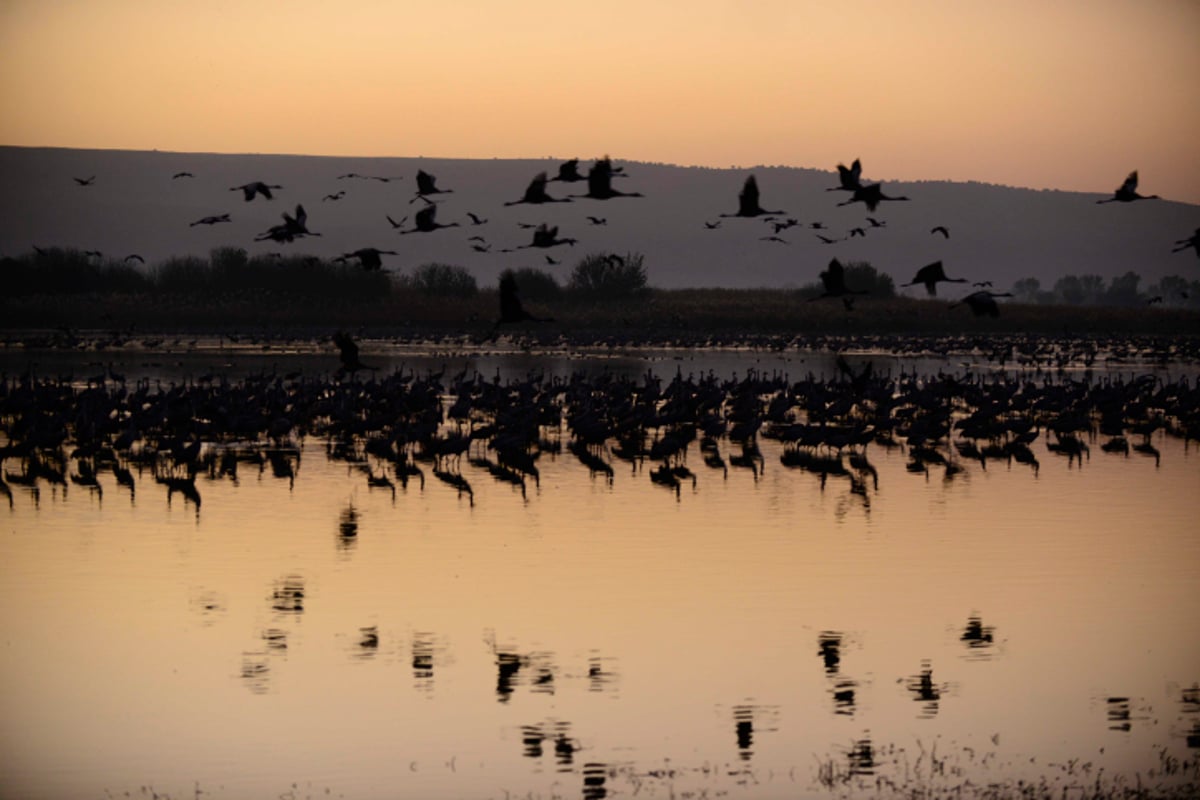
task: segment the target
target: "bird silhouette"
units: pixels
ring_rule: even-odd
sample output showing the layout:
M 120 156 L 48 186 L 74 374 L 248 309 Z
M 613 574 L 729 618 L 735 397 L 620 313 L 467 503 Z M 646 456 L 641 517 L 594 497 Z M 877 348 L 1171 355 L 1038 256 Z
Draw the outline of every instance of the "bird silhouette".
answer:
M 594 216 L 587 216 L 586 218 L 590 224 L 597 226 L 602 226 L 607 225 L 607 220 L 608 219 Z
M 570 198 L 553 198 L 546 193 L 546 185 L 548 180 L 546 172 L 540 172 L 530 182 L 521 199 L 504 203 L 505 207 L 520 204 L 540 204 L 554 202 L 570 202 Z
M 467 216 L 471 219 L 472 224 L 477 226 L 486 224 L 489 219 L 483 218 L 472 212 L 467 212 Z
M 821 234 L 813 234 L 821 241 L 826 244 L 832 244 L 841 241 L 841 239 L 828 237 Z
M 705 221 L 704 224 L 707 230 L 715 230 L 721 226 L 721 222 L 718 220 L 713 222 Z
M 284 187 L 277 185 L 268 185 L 261 181 L 257 181 L 230 188 L 230 191 L 242 191 L 246 202 L 252 201 L 258 193 L 269 200 L 273 198 L 271 189 L 279 189 Z
M 124 262 L 135 261 L 144 264 L 146 260 L 139 254 L 136 253 L 128 255 L 124 258 Z
M 940 233 L 946 239 L 950 238 L 948 230 L 945 226 L 940 225 L 932 228 L 929 233 L 933 234 Z
M 189 226 L 204 225 L 212 225 L 224 222 L 230 222 L 230 214 L 226 213 L 221 215 L 204 217 L 189 224 Z
M 326 195 L 321 199 L 324 201 L 336 201 L 341 199 L 345 196 L 346 192 L 343 190 L 339 190 L 338 192 L 332 193 Z
M 307 214 L 303 206 L 299 204 L 296 207 L 294 217 L 285 212 L 281 215 L 284 221 L 282 225 L 274 225 L 264 233 L 255 238 L 255 241 L 271 240 L 282 243 L 288 243 L 305 236 L 320 236 L 320 233 L 312 232 L 307 229 Z
M 967 305 L 975 316 L 984 316 L 999 317 L 999 308 L 995 298 L 1002 297 L 1012 297 L 1011 293 L 1007 292 L 1001 293 L 995 293 L 985 290 L 981 290 L 968 295 L 956 302 L 951 304 L 951 308 L 961 305 Z
M 173 174 L 172 178 L 173 180 L 181 178 L 190 178 L 195 176 L 191 172 L 181 171 Z
M 874 228 L 879 228 L 886 227 L 887 223 L 884 221 L 879 220 L 873 217 L 866 217 L 866 221 Z
M 890 196 L 883 194 L 882 184 L 876 183 L 858 187 L 853 190 L 854 194 L 850 199 L 837 204 L 839 207 L 862 201 L 867 207 L 869 211 L 874 212 L 881 201 L 909 201 L 907 196 Z
M 437 205 L 427 201 L 429 204 L 415 214 L 414 221 L 415 228 L 399 231 L 402 235 L 421 232 L 426 233 L 434 231 L 440 228 L 458 227 L 460 223 L 454 222 L 442 224 L 436 222 Z
M 607 156 L 594 162 L 587 177 L 588 191 L 586 195 L 575 195 L 579 197 L 587 197 L 592 199 L 605 200 L 617 197 L 642 197 L 642 193 L 632 192 L 624 192 L 614 189 L 611 184 L 614 176 L 619 170 L 612 166 L 610 158 Z
M 570 238 L 559 239 L 557 236 L 558 232 L 558 226 L 550 227 L 546 224 L 541 224 L 534 232 L 531 244 L 518 246 L 517 249 L 538 248 L 547 248 L 565 244 L 572 246 L 576 244 L 577 240 Z
M 1175 241 L 1176 247 L 1172 248 L 1172 252 L 1180 252 L 1189 248 L 1194 249 L 1198 257 L 1200 257 L 1200 228 L 1197 228 L 1191 237 Z
M 861 188 L 861 177 L 862 167 L 859 159 L 855 159 L 850 168 L 840 163 L 836 166 L 839 174 L 839 186 L 827 188 L 827 191 L 855 191 Z
M 558 174 L 549 180 L 555 181 L 576 182 L 586 180 L 586 177 L 578 172 L 579 159 L 575 158 L 567 161 L 559 165 Z
M 407 221 L 407 216 L 402 217 L 401 220 L 397 221 L 390 217 L 390 215 L 385 215 L 390 225 L 394 229 L 402 228 L 403 224 Z
M 868 294 L 868 290 L 852 290 L 847 287 L 845 281 L 845 267 L 835 258 L 830 261 L 826 270 L 821 272 L 819 276 L 824 286 L 824 293 L 818 296 L 809 298 L 809 302 L 835 297 L 845 297 L 849 295 L 857 295 Z M 846 310 L 851 310 L 849 305 Z
M 545 317 L 538 317 L 531 314 L 524 308 L 519 297 L 517 283 L 511 272 L 506 272 L 501 276 L 499 286 L 500 316 L 493 327 L 492 335 L 495 336 L 501 325 L 508 324 L 516 324 L 524 321 L 541 322 L 554 322 L 553 318 Z
M 719 217 L 755 217 L 767 214 L 781 214 L 786 212 L 782 210 L 766 210 L 761 207 L 759 200 L 760 195 L 755 175 L 750 175 L 746 179 L 739 195 L 739 207 L 737 212 L 733 214 L 720 214 Z
M 960 279 L 950 278 L 946 276 L 942 262 L 937 261 L 920 268 L 911 282 L 900 285 L 905 287 L 923 283 L 930 296 L 936 296 L 936 283 L 945 282 L 965 283 L 968 279 Z
M 437 189 L 435 176 L 422 170 L 419 170 L 416 177 L 417 183 L 417 190 L 416 194 L 410 203 L 419 198 L 424 200 L 428 195 L 437 194 L 452 193 L 453 189 Z
M 80 186 L 90 186 L 94 183 L 96 175 L 85 179 L 76 177 L 72 179 Z
M 349 334 L 339 330 L 332 337 L 333 341 L 338 348 L 341 365 L 336 374 L 340 378 L 348 373 L 351 377 L 359 370 L 375 371 L 378 367 L 365 365 L 360 360 L 358 346 Z
M 1158 195 L 1151 195 L 1147 196 L 1138 194 L 1136 190 L 1138 185 L 1138 173 L 1134 169 L 1126 178 L 1122 185 L 1115 190 L 1112 197 L 1096 201 L 1099 204 L 1114 202 L 1130 202 L 1138 200 L 1155 199 L 1160 199 Z
M 343 254 L 338 260 L 343 261 L 356 257 L 364 270 L 369 271 L 378 270 L 382 269 L 382 260 L 381 256 L 385 254 L 392 255 L 397 255 L 396 251 L 386 251 L 371 247 L 359 249 L 350 253 Z

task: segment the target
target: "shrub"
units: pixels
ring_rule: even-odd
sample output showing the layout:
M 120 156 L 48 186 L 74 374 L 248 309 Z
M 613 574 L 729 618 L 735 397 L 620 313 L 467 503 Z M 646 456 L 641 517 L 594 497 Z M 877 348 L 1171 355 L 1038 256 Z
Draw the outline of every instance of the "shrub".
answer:
M 402 282 L 408 287 L 429 295 L 447 297 L 471 297 L 478 293 L 477 282 L 473 275 L 464 267 L 437 263 L 429 263 L 419 267 Z
M 647 282 L 647 273 L 643 264 L 644 256 L 639 253 L 628 253 L 624 256 L 608 253 L 589 254 L 574 268 L 567 287 L 571 292 L 605 298 L 630 296 L 646 288 Z

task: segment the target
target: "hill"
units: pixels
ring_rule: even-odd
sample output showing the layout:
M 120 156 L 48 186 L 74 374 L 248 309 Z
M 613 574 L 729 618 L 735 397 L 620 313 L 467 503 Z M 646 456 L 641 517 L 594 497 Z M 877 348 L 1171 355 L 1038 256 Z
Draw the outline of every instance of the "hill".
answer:
M 1200 264 L 1192 251 L 1171 254 L 1172 244 L 1200 226 L 1199 206 L 1165 200 L 1097 205 L 1101 195 L 939 181 L 891 182 L 865 164 L 864 180 L 884 179 L 887 194 L 909 196 L 909 202 L 884 202 L 873 215 L 860 203 L 838 207 L 850 195 L 827 189 L 838 184 L 834 171 L 780 167 L 713 169 L 616 160 L 626 174 L 613 185 L 645 197 L 512 206 L 538 171 L 554 175 L 561 160 L 474 160 L 427 158 L 361 158 L 114 151 L 0 147 L 0 255 L 16 256 L 49 245 L 98 251 L 116 259 L 137 252 L 150 264 L 175 255 L 205 255 L 216 246 L 235 245 L 255 254 L 274 251 L 330 257 L 367 246 L 399 252 L 383 261 L 389 270 L 406 271 L 433 261 L 469 268 L 482 285 L 494 284 L 502 269 L 533 266 L 567 277 L 572 265 L 590 251 L 644 252 L 651 285 L 663 288 L 704 287 L 743 288 L 796 286 L 811 283 L 834 255 L 844 262 L 866 260 L 903 284 L 923 264 L 942 259 L 948 274 L 1009 289 L 1015 280 L 1036 275 L 1046 288 L 1066 274 L 1096 274 L 1108 280 L 1133 270 L 1148 284 L 1170 274 L 1196 277 Z M 417 169 L 428 170 L 449 193 L 438 195 L 438 221 L 459 226 L 426 234 L 398 235 L 386 218 L 411 220 L 424 203 L 414 198 Z M 738 193 L 748 175 L 756 175 L 764 206 L 801 223 L 777 233 L 784 242 L 765 240 L 775 229 L 762 219 L 718 218 L 736 211 Z M 286 244 L 253 241 L 299 203 L 307 207 L 309 229 L 322 235 Z M 544 223 L 559 226 L 559 236 L 577 239 L 577 245 L 499 252 L 529 244 L 533 233 L 518 226 Z M 281 185 L 273 200 L 246 201 L 232 187 L 258 180 Z M 584 194 L 586 184 L 550 182 L 549 193 L 556 197 Z M 196 219 L 228 213 L 229 223 L 190 226 Z M 470 236 L 483 236 L 491 251 L 475 252 Z M 949 230 L 949 238 L 929 232 L 939 224 Z M 94 177 L 92 185 L 80 186 L 72 179 Z M 468 211 L 487 221 L 473 225 Z M 840 240 L 823 244 L 817 234 Z M 339 200 L 322 199 L 342 190 Z M 866 217 L 886 223 L 874 228 Z M 194 177 L 172 178 L 184 170 Z

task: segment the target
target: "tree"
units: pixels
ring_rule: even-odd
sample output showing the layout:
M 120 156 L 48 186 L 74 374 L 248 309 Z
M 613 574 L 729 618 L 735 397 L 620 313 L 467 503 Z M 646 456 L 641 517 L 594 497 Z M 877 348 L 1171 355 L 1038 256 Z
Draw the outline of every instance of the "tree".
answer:
M 456 297 L 472 297 L 478 292 L 477 282 L 473 275 L 463 267 L 438 263 L 429 263 L 419 267 L 403 282 L 408 286 L 428 295 Z
M 1114 278 L 1105 296 L 1106 302 L 1111 305 L 1122 306 L 1130 306 L 1139 305 L 1142 299 L 1137 288 L 1141 277 L 1136 273 L 1130 271 L 1119 277 Z
M 1084 299 L 1084 292 L 1082 284 L 1077 276 L 1071 275 L 1066 275 L 1056 281 L 1054 288 L 1054 292 L 1061 301 L 1071 305 L 1081 305 Z
M 628 253 L 624 256 L 608 253 L 588 254 L 573 270 L 567 289 L 572 292 L 607 298 L 630 296 L 644 289 L 647 284 L 647 273 L 643 265 L 644 257 L 641 253 Z
M 1012 292 L 1016 298 L 1024 302 L 1031 303 L 1037 302 L 1040 289 L 1040 281 L 1034 277 L 1028 277 L 1016 281 L 1012 287 Z

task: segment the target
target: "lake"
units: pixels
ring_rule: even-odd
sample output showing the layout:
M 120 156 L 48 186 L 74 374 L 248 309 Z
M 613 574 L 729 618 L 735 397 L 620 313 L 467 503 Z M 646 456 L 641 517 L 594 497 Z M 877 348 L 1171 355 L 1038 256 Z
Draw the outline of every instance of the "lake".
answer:
M 1012 456 L 974 459 L 936 435 L 929 442 L 803 446 L 821 412 L 811 399 L 818 385 L 898 386 L 904 373 L 914 394 L 951 372 L 963 398 L 1002 373 L 980 353 L 852 353 L 846 373 L 830 352 L 741 350 L 533 351 L 363 344 L 363 359 L 405 379 L 402 392 L 436 382 L 441 415 L 474 386 L 471 422 L 442 421 L 439 437 L 491 423 L 486 387 L 521 384 L 558 399 L 556 423 L 538 427 L 536 473 L 506 468 L 482 435 L 457 456 L 405 462 L 420 470 L 403 483 L 394 463 L 362 449 L 373 417 L 355 412 L 366 433 L 288 430 L 273 441 L 204 437 L 193 493 L 167 481 L 170 468 L 123 454 L 134 488 L 98 468 L 95 483 L 11 480 L 28 474 L 30 458 L 11 451 L 3 464 L 13 502 L 1 511 L 0 796 L 25 798 L 188 797 L 222 798 L 1027 797 L 1194 796 L 1200 776 L 1200 450 L 1165 424 L 1127 437 L 1144 451 L 1105 452 L 1110 435 L 1085 430 L 1086 454 L 1065 453 L 1043 420 L 1029 446 L 1037 465 Z M 259 394 L 308 382 L 357 387 L 312 397 L 340 409 L 372 375 L 332 382 L 337 356 L 315 344 L 231 347 L 209 340 L 177 349 L 2 350 L 8 444 L 21 441 L 17 374 L 30 370 L 83 396 L 92 376 L 105 394 L 204 386 L 210 398 L 257 379 Z M 603 393 L 659 394 L 646 445 L 684 427 L 666 419 L 677 385 L 724 391 L 722 434 L 683 440 L 674 457 L 622 459 L 617 439 L 587 449 L 611 474 L 571 450 Z M 1180 379 L 1195 403 L 1196 364 L 1073 364 L 1020 366 L 1030 390 L 1112 380 L 1161 398 Z M 740 384 L 755 375 L 762 409 L 786 386 L 792 427 L 766 422 L 751 439 L 762 458 L 748 459 L 735 431 Z M 83 477 L 71 437 L 60 446 L 70 476 Z M 947 400 L 947 421 L 968 419 L 973 408 Z M 863 387 L 855 407 L 875 403 Z

